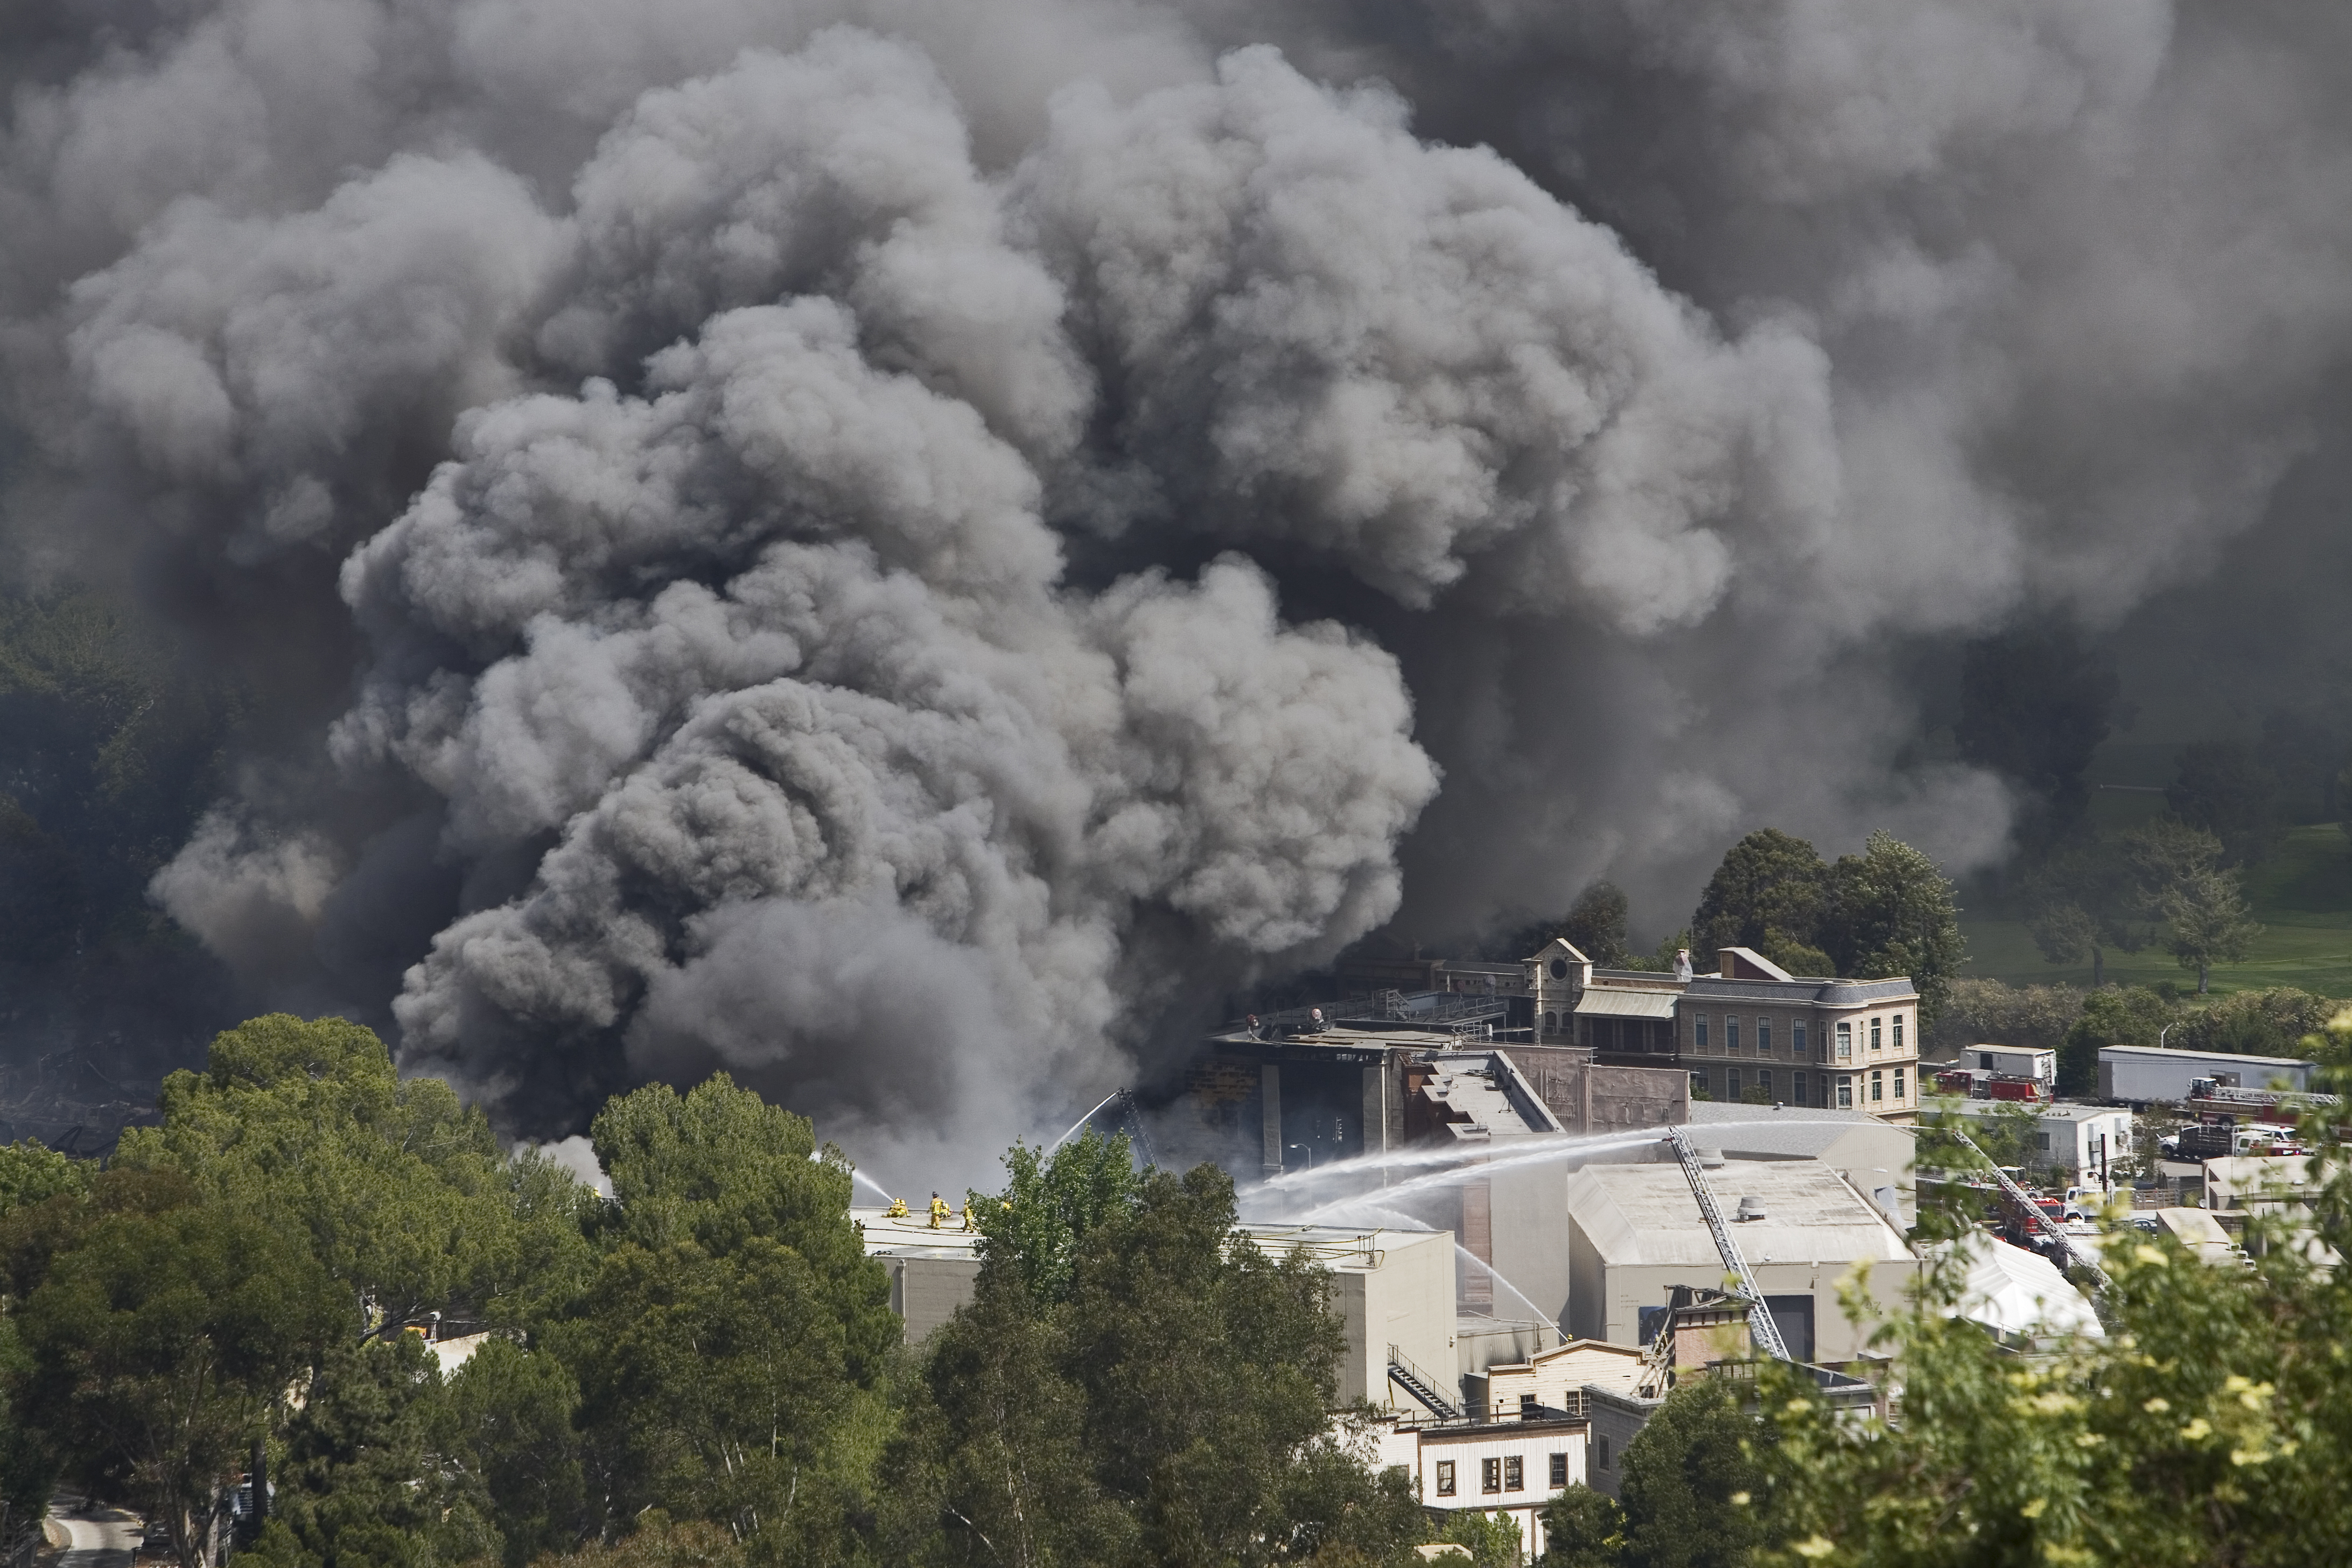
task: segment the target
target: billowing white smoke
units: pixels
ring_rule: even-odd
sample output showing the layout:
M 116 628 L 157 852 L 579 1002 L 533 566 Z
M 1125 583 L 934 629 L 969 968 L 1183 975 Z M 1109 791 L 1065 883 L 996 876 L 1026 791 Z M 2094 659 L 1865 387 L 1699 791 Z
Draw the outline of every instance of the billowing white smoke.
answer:
M 1962 865 L 2000 848 L 2008 804 L 1985 775 L 1904 755 L 1917 721 L 1888 651 L 2053 602 L 2110 614 L 2247 521 L 2300 433 L 2291 410 L 2342 343 L 2335 310 L 2200 442 L 2180 377 L 2242 363 L 2275 323 L 2256 310 L 2135 338 L 2147 291 L 2214 297 L 2182 268 L 2133 276 L 2075 209 L 2137 221 L 2133 139 L 2192 152 L 2217 68 L 2173 67 L 2163 6 L 1765 5 L 1383 7 L 1378 26 L 1322 7 L 1050 0 L 786 5 L 717 0 L 221 0 L 120 14 L 104 37 L 59 0 L 0 23 L 22 79 L 0 161 L 0 338 L 27 457 L 13 475 L 6 541 L 18 565 L 154 584 L 290 689 L 241 783 L 154 887 L 179 920 L 282 996 L 395 1016 L 409 1065 L 458 1076 L 521 1129 L 553 1134 L 618 1083 L 726 1064 L 852 1133 L 997 1147 L 1046 1102 L 1113 1088 L 1157 1018 L 1240 976 L 1309 963 L 1405 908 L 1438 931 L 1550 904 L 1607 870 L 1669 912 L 1730 836 L 1765 821 L 1843 841 L 1885 822 Z M 2275 279 L 2333 241 L 2315 216 L 2254 258 Z M 1423 140 L 1376 73 L 1490 151 Z M 1711 311 L 1657 281 L 1661 256 Z

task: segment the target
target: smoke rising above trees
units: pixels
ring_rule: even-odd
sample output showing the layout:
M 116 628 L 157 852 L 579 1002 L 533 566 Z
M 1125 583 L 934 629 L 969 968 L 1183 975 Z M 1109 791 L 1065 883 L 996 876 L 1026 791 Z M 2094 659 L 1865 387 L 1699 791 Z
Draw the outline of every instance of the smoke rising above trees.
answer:
M 1315 963 L 1385 921 L 1472 930 L 1607 876 L 1643 907 L 1679 907 L 1739 828 L 1767 819 L 1842 851 L 1865 819 L 1959 871 L 2001 853 L 2029 769 L 1919 761 L 1902 651 L 2063 613 L 2095 629 L 2207 566 L 2310 446 L 2345 342 L 2343 171 L 2306 136 L 2339 105 L 2326 18 L 2135 5 L 1832 7 L 1328 9 L 1030 0 L 945 7 L 607 0 L 555 13 L 516 0 L 207 0 L 185 7 L 31 5 L 0 25 L 15 105 L 0 139 L 0 352 L 9 425 L 0 562 L 26 584 L 72 578 L 169 624 L 256 705 L 215 801 L 152 886 L 163 907 L 259 994 L 398 1026 L 404 1062 L 452 1075 L 510 1131 L 570 1131 L 614 1089 L 725 1067 L 840 1129 L 1000 1149 L 1040 1091 L 1097 1094 L 1227 984 Z

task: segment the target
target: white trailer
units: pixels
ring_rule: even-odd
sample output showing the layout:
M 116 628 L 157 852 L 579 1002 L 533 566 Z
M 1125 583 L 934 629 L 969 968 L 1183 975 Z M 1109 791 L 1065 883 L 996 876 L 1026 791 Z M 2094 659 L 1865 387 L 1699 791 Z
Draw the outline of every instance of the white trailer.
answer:
M 2196 1079 L 2210 1079 L 2221 1088 L 2265 1090 L 2279 1083 L 2293 1091 L 2308 1091 L 2315 1064 L 2309 1060 L 2166 1049 L 2150 1047 L 2114 1046 L 2100 1048 L 2097 1082 L 2101 1100 L 2137 1105 L 2182 1101 L 2192 1099 Z
M 2032 1079 L 2047 1089 L 2055 1084 L 2057 1053 L 2053 1049 L 2017 1048 L 1990 1044 L 1977 1044 L 1962 1055 L 1961 1064 L 2006 1078 Z

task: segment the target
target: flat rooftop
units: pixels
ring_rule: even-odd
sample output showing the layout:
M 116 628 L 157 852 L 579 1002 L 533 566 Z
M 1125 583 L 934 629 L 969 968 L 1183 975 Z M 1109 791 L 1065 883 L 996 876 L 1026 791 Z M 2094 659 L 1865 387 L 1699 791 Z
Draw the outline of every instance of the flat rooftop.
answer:
M 1282 1257 L 1300 1247 L 1323 1267 L 1339 1271 L 1367 1271 L 1381 1266 L 1386 1252 L 1443 1241 L 1451 1249 L 1452 1232 L 1303 1225 L 1243 1224 L 1237 1229 L 1270 1256 Z M 849 1216 L 863 1227 L 866 1254 L 870 1257 L 976 1258 L 980 1235 L 962 1230 L 960 1208 L 938 1231 L 929 1227 L 927 1213 L 892 1218 L 883 1206 L 852 1207 Z
M 1809 1162 L 1737 1162 L 1706 1173 L 1719 1206 L 1728 1218 L 1746 1196 L 1763 1200 L 1766 1217 L 1732 1225 L 1742 1252 L 1751 1265 L 1908 1259 L 1912 1256 L 1901 1234 L 1879 1209 L 1833 1171 Z M 1567 1205 L 1607 1264 L 1721 1269 L 1721 1258 L 1680 1164 L 1588 1165 L 1569 1178 Z

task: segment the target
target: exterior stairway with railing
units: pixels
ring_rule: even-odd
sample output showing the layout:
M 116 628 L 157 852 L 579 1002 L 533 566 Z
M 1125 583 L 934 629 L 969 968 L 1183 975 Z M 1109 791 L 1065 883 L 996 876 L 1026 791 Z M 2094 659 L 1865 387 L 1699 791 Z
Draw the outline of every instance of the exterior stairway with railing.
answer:
M 1463 1415 L 1457 1405 L 1445 1397 L 1434 1377 L 1406 1358 L 1396 1345 L 1391 1344 L 1388 1348 L 1388 1377 L 1433 1414 L 1445 1419 L 1457 1419 Z

